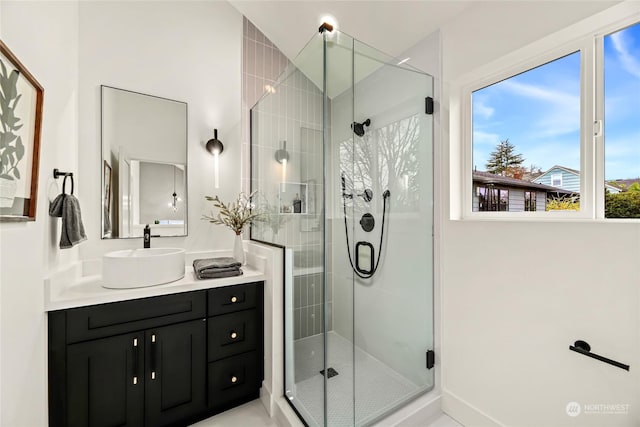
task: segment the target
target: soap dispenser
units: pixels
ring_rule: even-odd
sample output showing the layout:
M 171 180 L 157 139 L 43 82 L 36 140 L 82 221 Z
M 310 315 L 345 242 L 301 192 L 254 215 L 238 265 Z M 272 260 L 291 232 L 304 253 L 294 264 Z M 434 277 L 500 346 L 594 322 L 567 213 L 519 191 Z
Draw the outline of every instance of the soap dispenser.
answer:
M 150 226 L 147 224 L 144 229 L 143 241 L 144 243 L 144 248 L 150 248 L 150 243 L 151 235 Z
M 293 212 L 296 213 L 301 213 L 302 211 L 302 202 L 300 198 L 298 193 L 297 192 L 293 201 Z

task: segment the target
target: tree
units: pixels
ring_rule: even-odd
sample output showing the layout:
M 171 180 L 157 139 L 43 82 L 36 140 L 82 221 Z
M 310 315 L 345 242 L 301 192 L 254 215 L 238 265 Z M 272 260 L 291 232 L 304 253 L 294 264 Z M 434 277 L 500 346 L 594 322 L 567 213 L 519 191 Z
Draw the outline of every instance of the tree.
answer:
M 636 181 L 638 182 L 633 182 L 627 189 L 628 192 L 640 192 L 640 182 Z
M 515 146 L 506 139 L 498 144 L 493 152 L 490 153 L 490 157 L 486 165 L 487 171 L 491 173 L 506 176 L 514 176 L 523 171 L 522 164 L 525 160 L 521 154 L 515 154 Z

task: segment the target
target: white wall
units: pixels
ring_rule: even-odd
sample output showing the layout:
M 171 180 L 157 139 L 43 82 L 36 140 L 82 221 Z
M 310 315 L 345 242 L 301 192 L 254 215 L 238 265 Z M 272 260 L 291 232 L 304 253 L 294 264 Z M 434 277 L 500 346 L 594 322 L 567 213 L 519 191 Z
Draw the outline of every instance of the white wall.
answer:
M 158 238 L 157 243 L 185 246 L 188 251 L 231 248 L 234 233 L 199 220 L 201 214 L 210 210 L 204 199 L 204 194 L 219 194 L 225 201 L 235 198 L 240 189 L 240 68 L 242 16 L 226 2 L 88 2 L 17 2 L 3 0 L 0 4 L 1 38 L 36 77 L 45 89 L 37 216 L 35 223 L 0 223 L 0 425 L 15 427 L 43 426 L 47 424 L 46 319 L 44 311 L 43 279 L 53 271 L 80 258 L 94 258 L 109 250 L 141 245 L 140 239 L 100 241 L 100 159 L 99 85 L 105 84 L 185 101 L 189 103 L 189 179 L 190 221 L 188 238 Z M 77 248 L 61 251 L 57 249 L 60 233 L 59 219 L 48 218 L 48 195 L 53 197 L 59 192 L 51 175 L 53 167 L 75 172 L 76 194 L 80 201 L 88 240 Z M 212 159 L 203 148 L 215 126 L 226 148 L 220 160 L 220 190 L 213 190 Z
M 152 228 L 155 220 L 184 220 L 184 202 L 180 200 L 176 203 L 178 209 L 175 213 L 168 205 L 172 200 L 172 195 L 175 190 L 178 199 L 184 198 L 184 171 L 172 164 L 168 164 L 145 162 L 141 162 L 139 169 L 139 190 L 137 195 L 132 194 L 132 198 L 137 196 L 139 209 L 139 221 L 135 224 L 149 224 Z M 182 227 L 176 227 L 177 233 L 182 233 Z M 154 231 L 153 234 L 159 234 Z
M 95 258 L 110 250 L 142 246 L 141 239 L 100 241 L 100 174 L 96 171 L 100 163 L 100 84 L 188 102 L 188 155 L 189 217 L 187 237 L 158 238 L 151 245 L 177 245 L 190 251 L 228 249 L 232 247 L 233 231 L 201 220 L 202 214 L 211 212 L 212 205 L 204 200 L 205 195 L 219 195 L 225 201 L 234 200 L 240 190 L 240 113 L 242 16 L 226 2 L 192 2 L 188 1 L 126 2 L 79 2 L 79 98 L 80 178 L 78 183 L 87 195 L 83 200 L 84 223 L 89 240 L 80 246 L 80 258 L 85 259 Z M 218 128 L 218 134 L 225 147 L 220 159 L 220 188 L 216 190 L 213 185 L 213 157 L 203 148 L 207 140 L 213 137 L 213 128 Z
M 442 142 L 444 157 L 442 212 L 442 358 L 443 410 L 466 425 L 549 426 L 636 426 L 640 424 L 640 378 L 636 364 L 640 357 L 640 278 L 637 265 L 640 258 L 640 226 L 637 222 L 591 221 L 576 222 L 488 221 L 462 221 L 450 219 L 452 200 L 455 212 L 460 193 L 457 162 L 448 160 L 449 146 L 454 154 L 460 145 L 459 99 L 451 88 L 461 76 L 478 74 L 477 68 L 527 45 L 602 9 L 607 3 L 502 2 L 475 7 L 443 28 L 443 61 L 444 77 L 443 119 L 445 123 Z M 567 416 L 565 407 L 572 400 L 581 404 L 631 404 L 627 415 L 580 415 L 574 418 Z M 630 373 L 569 351 L 568 346 L 578 339 L 589 341 L 593 351 L 630 364 Z M 610 19 L 601 13 L 581 24 L 581 28 L 597 28 Z M 621 6 L 627 10 L 640 12 L 640 2 Z M 526 274 L 534 265 L 537 271 L 542 264 L 543 275 Z M 579 30 L 565 30 L 568 35 Z
M 47 424 L 46 335 L 44 305 L 43 278 L 51 271 L 76 259 L 78 255 L 77 248 L 62 251 L 57 248 L 60 237 L 60 220 L 48 217 L 48 195 L 55 197 L 58 191 L 55 187 L 56 182 L 52 177 L 53 168 L 77 172 L 77 65 L 78 43 L 77 35 L 78 15 L 77 3 L 71 2 L 23 2 L 1 1 L 0 6 L 1 38 L 44 87 L 44 103 L 38 186 L 37 216 L 35 222 L 14 224 L 0 223 L 0 362 L 0 386 L 2 393 L 0 404 L 0 425 L 15 427 L 43 426 Z M 81 189 L 76 186 L 76 195 L 81 195 Z

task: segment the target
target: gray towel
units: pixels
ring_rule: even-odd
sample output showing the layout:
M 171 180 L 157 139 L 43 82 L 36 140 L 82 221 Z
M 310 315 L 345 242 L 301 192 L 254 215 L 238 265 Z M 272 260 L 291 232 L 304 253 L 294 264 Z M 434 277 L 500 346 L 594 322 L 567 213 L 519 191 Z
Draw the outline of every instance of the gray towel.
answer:
M 194 269 L 196 277 L 200 280 L 221 278 L 228 277 L 239 276 L 243 274 L 242 270 L 236 267 L 235 268 L 231 268 L 224 271 L 218 271 L 206 273 L 200 273 Z
M 236 268 L 240 267 L 242 264 L 231 257 L 217 257 L 219 258 L 198 259 L 194 260 L 193 265 L 194 270 L 198 273 L 203 273 L 216 272 L 222 269 L 235 267 Z
M 70 248 L 79 243 L 87 239 L 81 217 L 81 212 L 79 203 L 76 197 L 70 194 L 60 194 L 51 202 L 49 211 L 50 217 L 62 217 L 62 228 L 60 242 L 59 246 L 61 249 Z

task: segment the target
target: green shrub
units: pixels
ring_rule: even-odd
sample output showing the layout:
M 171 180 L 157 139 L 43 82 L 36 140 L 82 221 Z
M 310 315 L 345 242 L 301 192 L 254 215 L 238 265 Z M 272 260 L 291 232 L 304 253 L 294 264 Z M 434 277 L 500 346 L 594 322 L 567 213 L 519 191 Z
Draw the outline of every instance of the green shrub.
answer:
M 580 211 L 580 202 L 578 196 L 559 196 L 559 197 L 548 198 L 546 205 L 546 211 L 552 211 L 567 210 Z
M 607 193 L 605 195 L 605 218 L 640 218 L 640 191 L 627 191 L 615 194 Z

